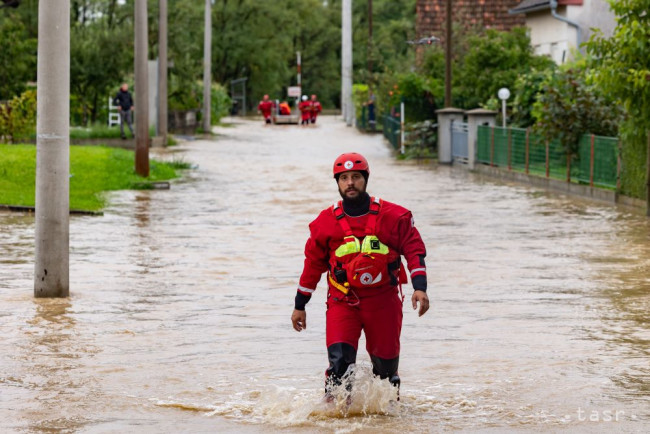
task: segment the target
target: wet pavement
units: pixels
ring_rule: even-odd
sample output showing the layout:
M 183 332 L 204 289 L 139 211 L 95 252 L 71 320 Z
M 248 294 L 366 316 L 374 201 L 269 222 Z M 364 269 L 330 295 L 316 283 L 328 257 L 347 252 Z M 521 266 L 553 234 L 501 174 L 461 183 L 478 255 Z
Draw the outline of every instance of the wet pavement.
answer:
M 316 127 L 274 126 L 239 119 L 232 126 L 216 128 L 216 140 L 196 140 L 158 151 L 157 158 L 182 160 L 199 165 L 166 191 L 128 191 L 112 193 L 104 215 L 71 217 L 70 298 L 49 300 L 33 298 L 34 215 L 0 211 L 0 432 L 193 432 L 549 432 L 648 432 L 650 421 L 650 222 L 640 213 L 493 180 L 449 167 L 397 162 L 381 136 L 361 135 L 335 117 L 322 117 Z M 310 220 L 339 197 L 330 170 L 335 156 L 348 151 L 362 152 L 372 165 L 368 192 L 410 208 L 428 249 L 430 311 L 420 319 L 406 302 L 400 368 L 402 386 L 399 404 L 390 386 L 371 377 L 368 357 L 361 350 L 352 405 L 326 406 L 321 401 L 326 358 L 324 336 L 324 278 L 308 307 L 308 329 L 298 335 L 291 327 L 290 316 Z

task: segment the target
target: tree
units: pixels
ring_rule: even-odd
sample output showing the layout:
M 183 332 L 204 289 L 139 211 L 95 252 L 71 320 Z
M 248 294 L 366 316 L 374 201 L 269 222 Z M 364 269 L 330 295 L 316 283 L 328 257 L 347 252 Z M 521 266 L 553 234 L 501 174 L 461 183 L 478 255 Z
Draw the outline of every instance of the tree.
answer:
M 0 100 L 8 100 L 17 95 L 21 94 L 25 89 L 28 81 L 35 80 L 36 52 L 36 39 L 29 38 L 23 24 L 18 20 L 16 16 L 10 16 L 5 19 L 0 21 Z
M 606 38 L 597 31 L 586 45 L 588 51 L 593 57 L 593 79 L 612 99 L 623 105 L 627 117 L 620 126 L 624 170 L 622 174 L 621 183 L 622 193 L 637 197 L 650 196 L 650 192 L 648 175 L 644 175 L 650 153 L 650 139 L 647 134 L 650 129 L 650 43 L 650 17 L 647 0 L 611 0 L 610 5 L 617 18 L 617 26 L 611 38 Z
M 106 106 L 108 97 L 114 94 L 119 85 L 132 70 L 133 60 L 132 48 L 133 44 L 131 29 L 122 32 L 112 31 L 107 25 L 106 19 L 85 24 L 76 22 L 71 30 L 71 90 L 74 96 L 73 115 L 82 124 L 96 121 L 99 113 Z
M 576 63 L 573 68 L 564 68 L 554 73 L 550 73 L 544 81 L 533 110 L 533 115 L 536 119 L 535 130 L 549 142 L 558 139 L 565 149 L 568 156 L 572 157 L 577 155 L 579 139 L 585 133 L 607 136 L 616 136 L 618 124 L 621 118 L 621 113 L 617 106 L 606 99 L 596 86 L 587 84 L 585 68 Z
M 378 75 L 387 71 L 402 73 L 410 72 L 415 64 L 415 50 L 406 42 L 415 38 L 416 34 L 416 0 L 409 0 L 397 2 L 386 0 L 373 0 L 373 38 L 370 51 L 369 51 L 368 18 L 368 6 L 367 1 L 360 1 L 354 2 L 353 34 L 353 57 L 355 76 L 362 80 L 375 82 L 379 80 Z M 368 55 L 372 56 L 373 76 L 368 78 L 367 64 Z
M 519 27 L 507 32 L 489 29 L 483 34 L 472 34 L 466 40 L 467 52 L 459 61 L 460 65 L 455 69 L 453 99 L 456 106 L 469 109 L 478 107 L 497 94 L 498 89 L 503 87 L 512 88 L 520 75 L 532 69 L 545 69 L 551 67 L 552 62 L 548 57 L 534 55 L 526 29 Z

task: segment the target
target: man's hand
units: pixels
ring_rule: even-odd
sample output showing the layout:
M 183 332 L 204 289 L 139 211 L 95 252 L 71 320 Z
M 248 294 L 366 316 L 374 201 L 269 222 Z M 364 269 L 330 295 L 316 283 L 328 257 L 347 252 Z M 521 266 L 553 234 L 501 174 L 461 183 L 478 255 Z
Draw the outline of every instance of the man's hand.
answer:
M 294 309 L 293 313 L 292 314 L 291 319 L 293 326 L 294 329 L 299 332 L 306 328 L 306 312 L 307 311 Z
M 417 309 L 419 302 L 419 310 L 418 315 L 421 316 L 427 312 L 429 308 L 429 300 L 426 292 L 419 290 L 415 290 L 412 296 L 412 305 L 414 310 Z M 295 324 L 294 327 L 295 329 Z

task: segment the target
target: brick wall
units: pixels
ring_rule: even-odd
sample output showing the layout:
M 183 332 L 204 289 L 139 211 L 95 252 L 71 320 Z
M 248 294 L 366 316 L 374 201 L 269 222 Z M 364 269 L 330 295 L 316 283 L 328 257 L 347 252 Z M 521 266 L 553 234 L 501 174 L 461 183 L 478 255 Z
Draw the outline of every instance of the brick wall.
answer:
M 525 25 L 525 14 L 510 15 L 508 10 L 518 5 L 522 0 L 452 0 L 452 18 L 455 25 L 459 24 L 467 27 L 494 28 L 500 30 L 508 30 L 513 27 Z M 417 0 L 416 7 L 417 19 L 416 28 L 417 36 L 421 37 L 433 35 L 439 37 L 444 41 L 446 0 Z

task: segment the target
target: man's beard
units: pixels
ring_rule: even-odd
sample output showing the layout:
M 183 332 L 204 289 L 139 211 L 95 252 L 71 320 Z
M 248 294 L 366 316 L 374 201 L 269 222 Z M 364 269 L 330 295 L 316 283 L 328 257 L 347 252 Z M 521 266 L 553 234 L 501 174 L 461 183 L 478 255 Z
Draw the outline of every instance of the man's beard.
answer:
M 347 197 L 343 191 L 339 188 L 339 192 L 343 200 L 353 205 L 360 204 L 364 199 L 365 188 L 361 190 L 354 188 L 348 189 L 345 191 L 348 191 L 353 190 L 358 192 L 357 196 L 352 198 Z

